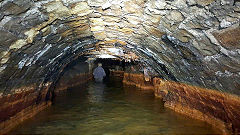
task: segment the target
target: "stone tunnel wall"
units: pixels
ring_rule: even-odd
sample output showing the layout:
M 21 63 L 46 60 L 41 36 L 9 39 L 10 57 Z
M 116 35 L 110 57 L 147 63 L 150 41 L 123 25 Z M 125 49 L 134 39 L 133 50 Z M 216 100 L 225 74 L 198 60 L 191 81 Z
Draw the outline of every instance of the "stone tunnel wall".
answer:
M 216 90 L 206 89 L 181 83 L 177 83 L 172 81 L 167 81 L 159 78 L 155 78 L 153 83 L 154 85 L 155 96 L 162 98 L 164 102 L 164 106 L 173 110 L 179 113 L 186 115 L 190 117 L 204 121 L 216 127 L 220 130 L 225 134 L 239 134 L 240 130 L 240 119 L 239 121 L 240 113 L 240 98 L 236 96 L 226 93 L 222 93 Z
M 55 80 L 60 67 L 69 60 L 66 56 L 73 57 L 78 55 L 83 51 L 87 52 L 96 47 L 89 44 L 95 44 L 98 40 L 111 41 L 112 44 L 117 43 L 139 55 L 143 61 L 151 66 L 158 72 L 161 77 L 167 79 L 219 90 L 225 91 L 239 95 L 240 77 L 239 72 L 240 60 L 239 42 L 240 36 L 239 31 L 240 5 L 238 0 L 159 0 L 85 0 L 76 0 L 72 1 L 64 0 L 43 0 L 39 1 L 21 0 L 2 0 L 0 4 L 1 9 L 0 22 L 0 39 L 1 45 L 0 52 L 1 66 L 0 64 L 1 83 L 1 94 L 9 93 L 13 87 L 18 87 L 27 83 L 40 82 L 46 82 L 46 80 Z M 52 74 L 56 71 L 55 75 Z
M 37 113 L 42 110 L 51 105 L 51 101 L 46 98 L 50 98 L 51 95 L 49 95 L 48 91 L 51 84 L 48 83 L 43 85 L 40 90 L 36 91 L 36 87 L 40 87 L 36 85 L 31 85 L 22 87 L 15 89 L 16 93 L 10 95 L 10 94 L 6 96 L 0 97 L 0 104 L 1 102 L 0 109 L 0 134 L 5 134 L 20 123 L 27 119 L 31 118 L 32 117 Z
M 34 84 L 13 89 L 15 93 L 0 97 L 0 134 L 6 133 L 17 125 L 25 120 L 30 118 L 47 107 L 51 105 L 53 99 L 59 92 L 75 85 L 80 85 L 85 83 L 92 79 L 91 69 L 89 71 L 89 63 L 85 62 L 86 58 L 81 57 L 76 60 L 74 60 L 65 67 L 64 72 L 62 72 L 56 82 L 42 83 L 39 87 L 39 84 Z
M 91 68 L 87 62 L 79 62 L 72 66 L 68 67 L 71 69 L 66 69 L 66 70 L 62 76 L 56 84 L 55 91 L 57 93 L 61 91 L 74 86 L 83 84 L 88 82 L 93 79 L 92 74 Z
M 161 98 L 164 102 L 164 106 L 189 117 L 203 121 L 204 121 L 219 129 L 224 134 L 239 134 L 240 124 L 240 119 L 239 121 L 240 113 L 240 97 L 226 93 L 223 93 L 215 90 L 207 89 L 202 88 L 177 82 L 164 80 L 160 78 L 154 77 L 151 81 L 147 82 L 144 80 L 144 74 L 140 73 L 125 72 L 124 74 L 123 83 L 127 85 L 133 85 L 143 90 L 149 90 L 154 91 L 155 96 Z
M 240 4 L 239 0 L 42 0 L 38 1 L 26 0 L 0 0 L 0 98 L 10 97 L 17 93 L 23 93 L 30 86 L 35 85 L 34 90 L 41 95 L 41 89 L 50 84 L 55 84 L 65 67 L 72 61 L 76 59 L 83 54 L 92 53 L 100 48 L 98 42 L 117 45 L 135 53 L 140 57 L 140 61 L 146 63 L 156 71 L 161 78 L 182 82 L 207 88 L 215 89 L 226 92 L 240 95 L 240 42 L 240 29 L 239 25 L 240 13 Z

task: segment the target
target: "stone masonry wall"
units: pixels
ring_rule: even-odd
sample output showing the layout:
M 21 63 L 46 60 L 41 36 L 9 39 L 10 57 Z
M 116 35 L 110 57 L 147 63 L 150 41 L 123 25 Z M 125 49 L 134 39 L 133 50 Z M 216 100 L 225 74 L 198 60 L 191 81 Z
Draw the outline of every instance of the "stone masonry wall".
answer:
M 64 69 L 66 70 L 59 80 L 56 84 L 55 90 L 53 90 L 57 93 L 63 90 L 65 90 L 70 87 L 77 86 L 75 85 L 80 85 L 88 82 L 93 79 L 92 74 L 92 73 L 93 72 L 89 71 L 89 64 L 85 62 L 81 62 L 77 61 L 75 65 L 68 67 L 71 69 Z
M 12 88 L 35 82 L 46 82 L 46 80 L 56 80 L 57 75 L 52 72 L 59 72 L 62 65 L 74 57 L 98 48 L 95 44 L 100 40 L 112 43 L 136 53 L 141 59 L 141 61 L 146 63 L 159 73 L 159 75 L 166 79 L 182 82 L 208 88 L 216 89 L 227 92 L 239 95 L 240 78 L 239 71 L 240 67 L 239 36 L 240 2 L 236 0 L 139 0 L 43 0 L 39 1 L 21 0 L 2 0 L 0 3 L 0 31 L 1 37 L 0 60 L 1 94 L 8 93 Z
M 161 98 L 165 102 L 164 106 L 184 115 L 200 120 L 204 121 L 212 125 L 220 130 L 224 134 L 238 134 L 240 131 L 240 119 L 239 121 L 240 113 L 240 97 L 226 93 L 222 93 L 216 90 L 206 89 L 182 83 L 178 83 L 173 81 L 168 81 L 158 78 L 153 79 L 152 87 L 147 90 L 154 90 L 155 96 Z M 129 85 L 134 85 L 142 89 L 145 89 L 144 84 L 144 78 L 143 74 L 124 73 L 123 83 Z
M 144 76 L 145 75 L 141 74 L 133 73 L 135 74 L 131 73 L 124 73 L 123 78 L 123 83 L 129 85 L 133 85 L 141 89 L 146 90 L 152 90 L 154 89 L 153 84 L 153 82 L 147 82 L 144 80 Z
M 0 109 L 0 134 L 4 134 L 6 133 L 17 125 L 25 120 L 30 118 L 34 116 L 37 113 L 47 107 L 51 105 L 51 101 L 46 98 L 51 98 L 51 96 L 48 92 L 49 86 L 52 84 L 46 84 L 40 89 L 42 90 L 36 91 L 35 89 L 40 86 L 32 85 L 27 87 L 23 87 L 15 90 L 15 92 L 17 93 L 6 96 L 1 96 L 0 99 L 0 104 L 1 102 Z
M 0 0 L 0 97 L 4 98 L 15 94 L 16 89 L 18 93 L 24 93 L 24 89 L 29 86 L 36 85 L 33 93 L 39 93 L 44 86 L 57 81 L 66 66 L 72 61 L 85 54 L 93 54 L 101 48 L 98 43 L 104 44 L 106 42 L 134 53 L 139 57 L 141 62 L 145 63 L 158 73 L 159 77 L 166 79 L 202 87 L 219 90 L 219 92 L 225 92 L 240 95 L 240 45 L 239 40 L 240 4 L 239 0 L 33 0 Z

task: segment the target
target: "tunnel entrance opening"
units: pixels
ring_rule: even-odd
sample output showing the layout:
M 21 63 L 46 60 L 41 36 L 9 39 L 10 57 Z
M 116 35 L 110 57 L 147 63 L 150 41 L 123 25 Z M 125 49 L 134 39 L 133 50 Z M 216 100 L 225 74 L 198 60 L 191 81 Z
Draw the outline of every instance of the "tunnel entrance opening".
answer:
M 84 55 L 79 57 L 66 66 L 63 71 L 59 77 L 58 82 L 57 80 L 53 86 L 52 91 L 58 92 L 72 86 L 80 84 L 85 82 L 85 80 L 92 80 L 93 78 L 92 73 L 93 75 L 93 70 L 97 67 L 100 62 L 106 74 L 104 78 L 105 81 L 109 79 L 109 77 L 113 76 L 118 77 L 121 79 L 125 78 L 124 77 L 124 71 L 133 72 L 133 71 L 131 71 L 134 67 L 134 71 L 134 72 L 138 72 L 141 73 L 142 71 L 141 66 L 143 65 L 139 62 L 133 61 L 127 62 L 123 59 L 115 58 L 99 58 L 95 56 Z
M 103 79 L 107 80 L 110 76 L 111 74 L 112 76 L 111 72 L 116 71 L 120 71 L 124 72 L 125 68 L 125 62 L 123 60 L 115 59 L 107 59 L 107 58 L 105 59 L 99 58 L 94 61 L 94 65 L 93 69 L 95 69 L 97 67 L 98 63 L 101 63 L 103 68 L 106 73 L 106 77 Z
M 97 58 L 94 62 L 94 64 L 93 69 L 97 67 L 98 63 L 101 63 L 107 75 L 106 79 L 107 78 L 110 76 L 114 76 L 119 77 L 123 79 L 123 76 L 124 72 L 137 72 L 137 69 L 140 74 L 142 71 L 142 69 L 140 69 L 141 63 L 136 61 L 126 61 L 123 59 L 116 59 L 104 58 L 106 59 L 101 58 Z M 130 71 L 132 70 L 134 69 L 134 71 Z M 139 67 L 136 69 L 134 68 Z
M 56 103 L 49 108 L 41 112 L 31 119 L 26 121 L 10 132 L 10 134 L 85 134 L 141 134 L 145 135 L 154 134 L 197 134 L 195 133 L 204 134 L 216 134 L 219 132 L 207 124 L 206 123 L 191 119 L 175 113 L 169 109 L 163 107 L 163 101 L 155 97 L 151 91 L 143 91 L 135 87 L 129 86 L 124 86 L 120 78 L 112 78 L 102 83 L 95 83 L 94 81 L 90 81 L 85 85 L 80 85 L 69 88 L 64 92 L 60 93 L 56 98 Z

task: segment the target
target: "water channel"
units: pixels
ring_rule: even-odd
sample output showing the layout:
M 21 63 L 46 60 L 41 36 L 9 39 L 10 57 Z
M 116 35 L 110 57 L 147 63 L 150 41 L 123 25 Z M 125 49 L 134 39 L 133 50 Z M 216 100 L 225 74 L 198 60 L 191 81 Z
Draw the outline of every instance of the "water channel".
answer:
M 156 135 L 163 134 L 219 134 L 218 130 L 203 122 L 189 118 L 185 116 L 176 113 L 169 109 L 163 107 L 163 102 L 159 99 L 154 97 L 153 92 L 145 91 L 129 86 L 124 86 L 120 79 L 111 79 L 103 83 L 96 83 L 92 81 L 84 86 L 78 86 L 70 88 L 66 91 L 61 93 L 57 96 L 53 105 L 38 114 L 34 117 L 24 122 L 20 125 L 10 132 L 10 134 L 70 134 L 75 135 L 79 134 L 88 135 L 97 135 L 101 134 L 106 135 L 119 135 L 123 134 L 142 135 L 148 135 L 152 134 Z

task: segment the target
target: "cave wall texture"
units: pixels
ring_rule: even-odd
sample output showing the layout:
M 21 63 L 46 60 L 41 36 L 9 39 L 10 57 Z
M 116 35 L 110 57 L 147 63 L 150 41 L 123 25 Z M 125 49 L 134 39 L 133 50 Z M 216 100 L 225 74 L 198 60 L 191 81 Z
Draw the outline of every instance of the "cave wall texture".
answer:
M 159 77 L 166 79 L 198 86 L 205 88 L 214 89 L 233 94 L 240 95 L 240 4 L 239 0 L 0 0 L 0 99 L 12 95 L 29 91 L 30 90 L 46 95 L 46 92 L 41 93 L 43 89 L 48 88 L 57 81 L 65 67 L 72 61 L 84 54 L 90 54 L 99 49 L 99 46 L 103 44 L 111 44 L 132 52 L 139 56 L 140 61 L 149 65 L 158 73 Z M 1 101 L 1 107 L 6 109 L 6 103 Z M 39 100 L 39 96 L 35 97 Z
M 78 86 L 86 83 L 93 79 L 91 68 L 90 64 L 86 62 L 82 61 L 81 57 L 79 58 L 67 66 L 62 74 L 60 78 L 56 84 L 55 88 L 54 89 L 55 94 L 59 93 L 59 92 L 67 90 L 67 88 L 73 87 L 74 86 Z
M 56 80 L 59 73 L 66 64 L 79 55 L 90 50 L 94 50 L 96 44 L 100 40 L 118 44 L 130 49 L 142 58 L 142 60 L 152 66 L 163 78 L 196 85 L 207 88 L 217 89 L 240 95 L 240 79 L 240 30 L 239 26 L 240 10 L 240 2 L 231 0 L 147 0 L 113 0 L 109 1 L 105 0 L 61 0 L 2 0 L 0 8 L 0 35 L 0 43 L 1 41 L 0 56 L 1 63 L 0 68 L 0 95 L 12 93 L 14 89 L 23 85 L 38 83 L 43 83 Z
M 142 90 L 149 90 L 154 92 L 155 97 L 157 97 L 164 101 L 164 106 L 173 110 L 176 112 L 180 113 L 189 117 L 203 121 L 215 127 L 224 134 L 240 134 L 240 129 L 240 97 L 235 95 L 228 94 L 218 91 L 199 87 L 173 81 L 166 80 L 159 78 L 155 77 L 149 82 L 145 82 L 143 73 L 123 72 L 123 84 L 136 86 Z

